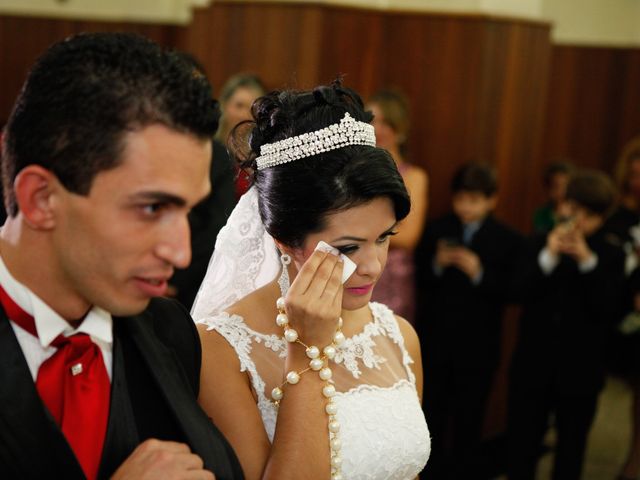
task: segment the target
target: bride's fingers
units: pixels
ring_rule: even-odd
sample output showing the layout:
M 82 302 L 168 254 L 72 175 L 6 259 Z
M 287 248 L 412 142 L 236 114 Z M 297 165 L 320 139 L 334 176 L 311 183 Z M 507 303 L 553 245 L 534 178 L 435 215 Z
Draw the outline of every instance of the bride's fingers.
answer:
M 338 274 L 337 278 L 333 278 L 325 291 L 328 296 L 329 303 L 330 301 L 334 312 L 341 312 L 342 308 L 342 301 L 344 289 L 342 279 L 343 262 L 339 262 L 338 267 L 334 273 Z M 338 313 L 339 317 L 340 313 Z
M 315 273 L 328 254 L 326 252 L 318 251 L 314 251 L 312 255 L 303 264 L 291 285 L 289 291 L 292 294 L 303 294 L 308 290 L 309 286 L 313 280 Z
M 325 288 L 322 294 L 323 299 L 325 299 L 331 303 L 339 290 L 342 290 L 342 272 L 344 267 L 344 263 L 340 258 L 335 264 L 332 272 L 330 277 L 325 286 Z
M 320 298 L 323 294 L 332 277 L 336 264 L 338 263 L 339 257 L 328 253 L 315 272 L 311 281 L 307 289 L 304 293 L 305 296 L 311 298 Z
M 340 285 L 332 299 L 332 307 L 334 311 L 336 311 L 341 312 L 342 308 L 342 302 L 344 290 L 341 282 L 340 281 Z

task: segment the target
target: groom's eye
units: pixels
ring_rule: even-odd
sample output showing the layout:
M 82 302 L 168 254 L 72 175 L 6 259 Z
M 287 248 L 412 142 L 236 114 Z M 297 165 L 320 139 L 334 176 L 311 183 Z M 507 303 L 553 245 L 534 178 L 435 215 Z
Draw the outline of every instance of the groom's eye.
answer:
M 155 203 L 140 205 L 139 208 L 143 215 L 147 217 L 152 217 L 156 216 L 164 209 L 169 205 L 167 203 L 159 202 L 153 202 Z

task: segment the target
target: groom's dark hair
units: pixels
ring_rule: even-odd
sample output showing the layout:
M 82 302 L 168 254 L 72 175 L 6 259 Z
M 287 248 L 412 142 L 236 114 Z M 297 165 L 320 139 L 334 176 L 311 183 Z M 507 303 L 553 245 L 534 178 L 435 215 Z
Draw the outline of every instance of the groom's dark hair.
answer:
M 5 130 L 2 153 L 2 173 L 7 213 L 13 217 L 19 212 L 13 188 L 16 176 L 26 165 L 37 164 L 53 172 L 66 189 L 87 196 L 97 173 L 120 165 L 124 134 L 154 124 L 162 124 L 178 132 L 190 134 L 201 139 L 210 139 L 218 128 L 219 109 L 216 101 L 212 99 L 210 86 L 206 77 L 179 53 L 164 50 L 151 41 L 138 35 L 122 33 L 95 33 L 74 36 L 53 45 L 40 57 L 32 69 L 16 102 Z

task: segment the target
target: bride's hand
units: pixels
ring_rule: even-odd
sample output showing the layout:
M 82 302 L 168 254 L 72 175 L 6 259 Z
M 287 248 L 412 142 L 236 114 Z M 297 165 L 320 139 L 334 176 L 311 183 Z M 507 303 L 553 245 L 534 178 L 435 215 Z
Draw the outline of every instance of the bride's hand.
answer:
M 285 298 L 285 309 L 291 326 L 298 332 L 300 340 L 308 345 L 315 345 L 321 348 L 331 343 L 341 313 L 343 288 L 341 280 L 343 267 L 343 262 L 339 257 L 332 254 L 320 251 L 314 251 L 301 268 L 289 289 Z

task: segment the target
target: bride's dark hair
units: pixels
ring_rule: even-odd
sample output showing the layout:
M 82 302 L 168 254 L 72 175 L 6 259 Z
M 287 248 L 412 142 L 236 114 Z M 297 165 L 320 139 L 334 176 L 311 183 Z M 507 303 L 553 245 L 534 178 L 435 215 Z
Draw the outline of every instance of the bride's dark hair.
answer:
M 340 122 L 346 112 L 359 121 L 370 122 L 374 116 L 365 110 L 360 96 L 337 80 L 330 85 L 317 87 L 311 91 L 275 91 L 257 99 L 251 108 L 254 120 L 238 125 L 231 134 L 230 150 L 243 167 L 253 172 L 253 182 L 258 190 L 260 215 L 267 232 L 274 238 L 291 247 L 301 247 L 307 235 L 325 229 L 325 219 L 329 214 L 367 203 L 378 197 L 387 197 L 392 200 L 397 221 L 403 219 L 410 211 L 410 200 L 405 185 L 393 159 L 386 150 L 369 146 L 348 146 L 261 170 L 256 169 L 256 159 L 262 145 L 323 128 Z

